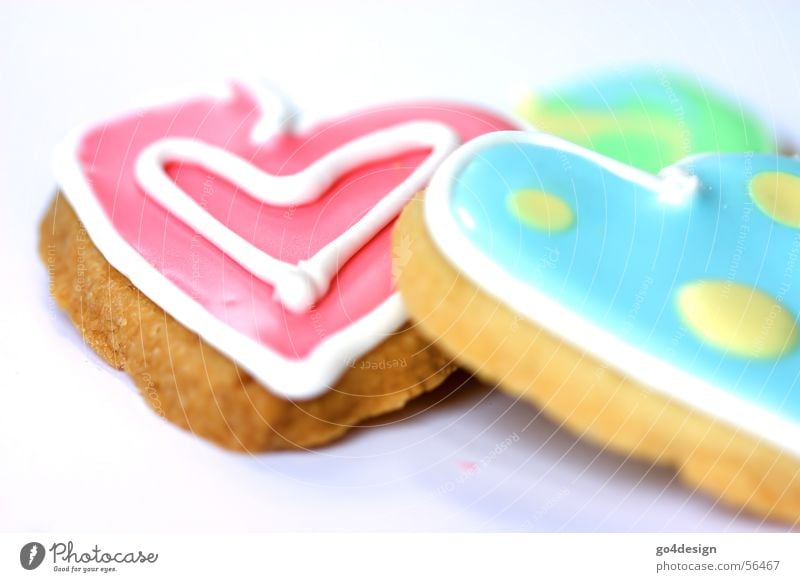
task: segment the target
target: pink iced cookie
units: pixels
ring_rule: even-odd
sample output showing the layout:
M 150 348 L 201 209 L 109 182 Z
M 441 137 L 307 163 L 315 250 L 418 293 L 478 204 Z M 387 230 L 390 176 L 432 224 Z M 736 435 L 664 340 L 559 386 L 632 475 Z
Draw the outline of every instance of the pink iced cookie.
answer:
M 84 129 L 60 145 L 55 155 L 55 170 L 61 188 L 102 255 L 152 301 L 249 372 L 275 396 L 302 400 L 322 396 L 356 361 L 402 327 L 408 318 L 393 285 L 389 235 L 393 222 L 407 201 L 424 188 L 434 169 L 458 145 L 481 134 L 514 127 L 513 122 L 477 107 L 449 103 L 423 102 L 372 108 L 302 127 L 274 94 L 235 83 L 226 97 L 203 96 L 137 111 Z

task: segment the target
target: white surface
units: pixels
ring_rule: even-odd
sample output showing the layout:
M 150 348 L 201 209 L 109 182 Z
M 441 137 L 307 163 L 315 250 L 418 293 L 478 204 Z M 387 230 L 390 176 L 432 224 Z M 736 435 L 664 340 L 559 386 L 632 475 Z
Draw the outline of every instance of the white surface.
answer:
M 387 426 L 359 430 L 343 441 L 321 451 L 249 457 L 224 453 L 170 426 L 148 411 L 126 376 L 109 369 L 86 346 L 48 297 L 45 271 L 35 255 L 36 223 L 55 186 L 49 168 L 51 149 L 72 126 L 116 110 L 152 89 L 255 71 L 285 90 L 301 110 L 334 111 L 365 103 L 414 96 L 460 96 L 507 110 L 522 87 L 543 87 L 575 74 L 623 62 L 664 63 L 682 66 L 739 95 L 774 123 L 779 133 L 800 138 L 798 59 L 800 16 L 793 2 L 668 3 L 627 1 L 587 8 L 572 0 L 548 11 L 529 2 L 493 9 L 487 2 L 427 2 L 417 16 L 408 3 L 321 3 L 316 10 L 286 2 L 256 8 L 231 0 L 214 7 L 165 2 L 137 3 L 127 7 L 98 2 L 5 2 L 0 7 L 0 245 L 4 262 L 0 320 L 0 529 L 155 531 L 367 530 L 648 530 L 775 530 L 783 527 L 747 518 L 673 482 L 672 473 L 603 453 L 534 416 L 533 409 L 475 385 L 456 393 L 438 392 L 410 408 L 411 419 L 378 419 Z M 520 438 L 498 454 L 494 448 L 514 433 Z

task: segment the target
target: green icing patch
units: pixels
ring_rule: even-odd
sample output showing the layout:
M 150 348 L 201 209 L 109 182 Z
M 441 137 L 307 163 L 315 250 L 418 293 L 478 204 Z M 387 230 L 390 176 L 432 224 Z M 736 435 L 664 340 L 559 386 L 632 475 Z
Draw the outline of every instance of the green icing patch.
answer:
M 527 97 L 520 106 L 519 113 L 537 128 L 647 171 L 655 172 L 689 155 L 707 152 L 774 152 L 776 144 L 769 131 L 736 101 L 726 98 L 705 84 L 677 74 L 638 71 L 633 73 L 611 74 L 581 83 Z

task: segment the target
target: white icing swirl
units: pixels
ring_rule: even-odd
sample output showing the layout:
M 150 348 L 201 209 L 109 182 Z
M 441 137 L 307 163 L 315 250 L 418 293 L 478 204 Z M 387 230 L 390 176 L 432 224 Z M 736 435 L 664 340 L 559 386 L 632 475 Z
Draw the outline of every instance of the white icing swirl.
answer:
M 265 172 L 247 161 L 221 148 L 194 139 L 169 138 L 156 141 L 142 151 L 136 161 L 135 171 L 138 184 L 155 200 L 257 277 L 275 286 L 275 297 L 288 309 L 297 313 L 307 312 L 326 292 L 339 269 L 365 244 L 398 215 L 405 203 L 417 192 L 422 190 L 435 169 L 459 144 L 459 138 L 453 130 L 437 121 L 414 121 L 379 130 L 358 138 L 327 154 L 298 173 L 278 176 Z M 366 164 L 422 148 L 431 148 L 430 154 L 404 181 L 392 190 L 351 227 L 307 260 L 292 264 L 268 255 L 218 220 L 178 186 L 164 170 L 165 163 L 180 161 L 198 165 L 237 186 L 257 201 L 274 206 L 287 207 L 313 203 L 344 174 Z

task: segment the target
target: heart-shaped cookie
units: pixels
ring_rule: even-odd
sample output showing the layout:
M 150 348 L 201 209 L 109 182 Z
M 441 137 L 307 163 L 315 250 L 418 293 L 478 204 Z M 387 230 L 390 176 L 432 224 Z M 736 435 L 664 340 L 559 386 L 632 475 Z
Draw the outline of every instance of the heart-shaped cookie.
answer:
M 55 153 L 55 171 L 61 188 L 102 256 L 140 291 L 180 323 L 248 371 L 261 384 L 279 398 L 308 400 L 323 397 L 359 360 L 394 336 L 407 318 L 392 281 L 389 230 L 404 204 L 425 185 L 440 161 L 460 143 L 487 132 L 514 127 L 512 123 L 479 108 L 450 103 L 422 102 L 374 108 L 303 126 L 272 92 L 235 83 L 226 97 L 202 96 L 134 112 L 85 128 L 64 142 Z M 433 372 L 409 366 L 409 375 L 428 378 Z M 401 361 L 406 350 L 399 350 L 394 359 Z
M 402 271 L 399 284 L 414 319 L 456 357 L 500 386 L 528 398 L 554 416 L 604 444 L 677 466 L 689 480 L 737 503 L 785 518 L 800 518 L 800 329 L 800 160 L 766 154 L 712 154 L 692 157 L 652 175 L 545 133 L 501 132 L 475 139 L 452 154 L 437 171 L 426 194 L 423 211 L 417 205 L 406 210 L 395 235 L 418 241 L 411 264 Z

